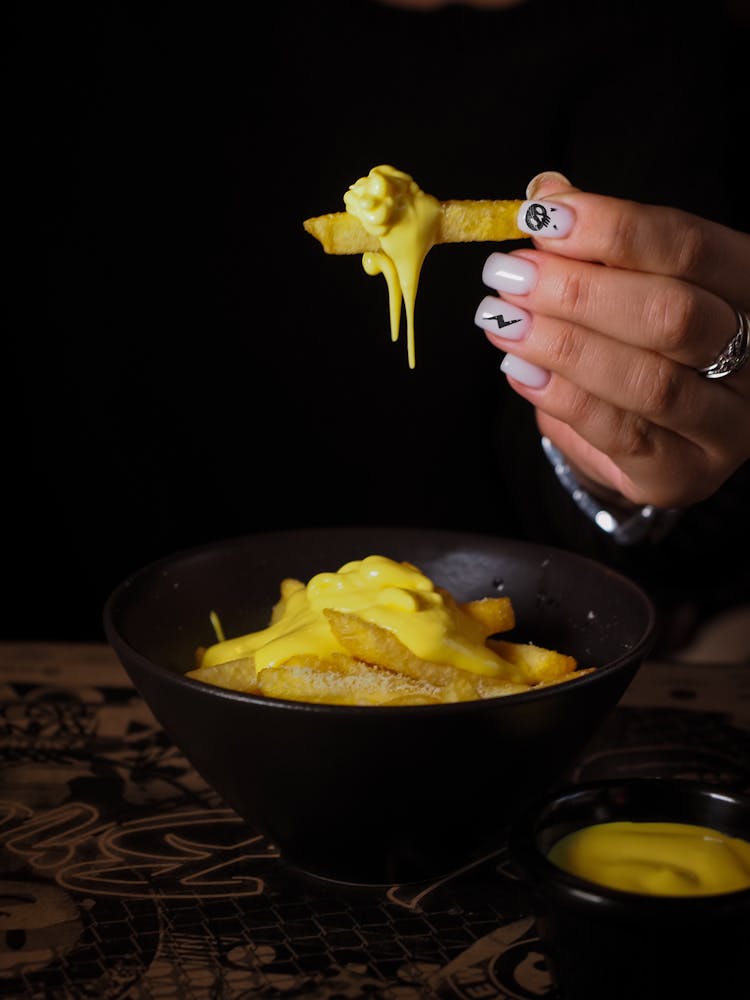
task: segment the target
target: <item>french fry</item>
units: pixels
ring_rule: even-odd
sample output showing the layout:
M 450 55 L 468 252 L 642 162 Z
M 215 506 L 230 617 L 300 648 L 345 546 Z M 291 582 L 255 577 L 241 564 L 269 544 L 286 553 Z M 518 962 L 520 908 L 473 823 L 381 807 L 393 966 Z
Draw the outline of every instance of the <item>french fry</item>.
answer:
M 563 675 L 540 682 L 533 687 L 537 688 L 542 688 L 558 684 L 582 677 L 596 671 L 595 667 L 577 669 Z
M 233 690 L 248 692 L 253 692 L 257 690 L 257 678 L 253 660 L 250 656 L 203 667 L 199 667 L 186 673 L 188 677 L 221 687 Z
M 515 615 L 510 598 L 506 597 L 489 597 L 462 603 L 458 606 L 473 619 L 483 626 L 485 638 L 493 635 L 511 630 L 515 625 Z
M 428 704 L 440 700 L 434 686 L 418 682 L 380 667 L 371 665 L 352 658 L 334 654 L 330 659 L 319 659 L 315 657 L 295 657 L 276 667 L 267 667 L 259 673 L 258 684 L 260 692 L 266 696 L 307 702 L 352 705 L 375 705 L 397 702 L 413 704 L 423 703 Z
M 532 689 L 532 686 L 526 683 L 502 678 L 492 678 L 484 676 L 478 678 L 477 685 L 478 691 L 481 698 L 491 698 L 512 695 L 526 692 Z
M 519 200 L 500 200 L 483 199 L 479 200 L 449 200 L 441 203 L 442 212 L 438 232 L 438 243 L 469 242 L 499 242 L 518 239 L 528 239 L 528 235 L 518 228 L 516 219 L 520 207 L 523 202 Z
M 500 242 L 519 239 L 528 239 L 528 235 L 518 228 L 516 218 L 522 200 L 450 200 L 441 202 L 441 210 L 435 243 L 484 242 Z M 378 250 L 380 246 L 377 237 L 368 233 L 356 217 L 346 212 L 336 212 L 306 219 L 303 223 L 304 229 L 319 241 L 326 253 L 340 255 L 358 254 Z
M 440 699 L 454 701 L 475 699 L 479 696 L 476 683 L 469 673 L 446 664 L 435 663 L 421 659 L 413 653 L 391 632 L 354 614 L 325 608 L 324 613 L 330 624 L 332 631 L 341 645 L 357 658 L 372 664 L 378 664 L 405 676 L 431 684 L 446 697 Z
M 443 703 L 441 699 L 417 695 L 413 696 L 405 695 L 381 703 L 387 706 L 420 705 L 424 705 L 428 704 L 435 705 Z
M 426 663 L 414 654 L 394 635 L 386 629 L 369 622 L 355 614 L 332 609 L 324 609 L 324 614 L 336 639 L 349 652 L 358 659 L 371 664 L 378 664 L 394 671 L 419 680 L 425 680 L 437 686 L 441 686 L 449 682 L 451 678 L 450 668 L 443 665 Z
M 304 230 L 319 241 L 325 253 L 336 255 L 350 255 L 377 251 L 381 247 L 378 238 L 366 231 L 358 219 L 346 212 L 336 212 L 306 219 L 303 223 Z
M 564 677 L 576 669 L 577 663 L 573 657 L 530 643 L 521 643 L 500 639 L 487 639 L 487 645 L 502 658 L 517 668 L 517 673 L 512 679 L 534 685 Z
M 460 633 L 473 636 L 475 642 L 489 646 L 488 640 L 490 636 L 512 629 L 515 624 L 515 615 L 509 597 L 479 599 L 459 604 L 448 590 L 439 587 L 435 589 L 442 595 L 445 604 L 457 619 Z M 480 675 L 498 683 L 496 693 L 500 693 L 504 685 L 524 683 L 517 667 L 493 649 L 497 661 L 494 673 Z

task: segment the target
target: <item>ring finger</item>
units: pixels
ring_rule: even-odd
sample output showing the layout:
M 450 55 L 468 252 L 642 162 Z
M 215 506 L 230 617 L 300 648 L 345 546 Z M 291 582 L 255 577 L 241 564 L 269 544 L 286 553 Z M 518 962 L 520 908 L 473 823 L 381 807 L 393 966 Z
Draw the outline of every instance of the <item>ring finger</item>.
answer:
M 683 437 L 704 449 L 711 450 L 717 440 L 722 440 L 727 421 L 743 423 L 743 405 L 738 393 L 716 392 L 721 386 L 707 381 L 688 368 L 652 351 L 633 346 L 571 322 L 542 315 L 534 315 L 499 298 L 486 296 L 477 311 L 475 321 L 493 344 L 541 370 L 553 372 L 593 397 Z

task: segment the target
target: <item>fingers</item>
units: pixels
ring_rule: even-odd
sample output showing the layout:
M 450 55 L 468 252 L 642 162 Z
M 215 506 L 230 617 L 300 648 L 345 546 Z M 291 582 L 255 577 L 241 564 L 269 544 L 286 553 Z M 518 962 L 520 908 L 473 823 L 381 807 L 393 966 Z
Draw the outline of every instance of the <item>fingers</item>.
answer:
M 558 173 L 541 174 L 529 185 L 526 220 L 536 248 L 490 255 L 482 276 L 492 292 L 481 303 L 474 320 L 493 344 L 506 353 L 501 366 L 516 392 L 534 404 L 540 428 L 583 474 L 636 503 L 670 507 L 691 504 L 710 495 L 750 454 L 750 364 L 723 380 L 710 381 L 696 371 L 714 361 L 737 332 L 736 306 L 747 308 L 745 272 L 750 273 L 750 238 L 677 211 L 640 205 L 577 191 Z
M 736 332 L 735 310 L 723 299 L 697 286 L 671 277 L 585 262 L 547 252 L 531 250 L 512 253 L 494 253 L 486 261 L 483 272 L 483 283 L 502 293 L 506 300 L 535 313 L 560 319 L 602 332 L 622 342 L 657 352 L 692 368 L 699 368 L 711 363 Z
M 490 341 L 503 350 L 509 351 L 511 360 L 505 359 L 502 367 L 506 374 L 532 389 L 545 388 L 551 372 L 593 397 L 597 397 L 620 410 L 629 412 L 664 429 L 673 431 L 702 447 L 709 448 L 728 420 L 741 420 L 746 406 L 744 399 L 738 392 L 715 391 L 724 387 L 709 382 L 693 371 L 655 352 L 642 350 L 571 322 L 536 314 L 526 314 L 500 299 L 489 296 L 483 300 L 478 313 L 480 323 Z M 558 391 L 559 378 L 546 394 L 547 406 Z M 505 324 L 500 330 L 492 329 L 499 319 Z
M 595 483 L 605 484 L 615 494 L 624 497 L 633 495 L 636 488 L 609 456 L 592 445 L 568 424 L 541 411 L 536 411 L 536 419 L 540 434 L 548 437 L 558 450 L 562 452 L 584 477 Z
M 537 423 L 541 434 L 547 437 L 575 468 L 577 478 L 585 483 L 601 484 L 594 492 L 621 507 L 624 498 L 637 507 L 644 506 L 648 503 L 663 508 L 687 506 L 700 500 L 710 493 L 712 487 L 704 486 L 710 480 L 710 476 L 692 477 L 687 480 L 688 488 L 681 492 L 664 488 L 657 479 L 656 486 L 644 485 L 638 469 L 634 477 L 629 476 L 613 460 L 610 456 L 590 443 L 568 424 L 542 412 L 537 412 Z M 670 462 L 674 457 L 682 464 L 700 461 L 701 455 L 691 452 L 682 453 L 677 442 L 677 448 L 670 447 L 663 450 L 664 457 Z M 654 467 L 657 453 L 653 461 L 645 460 L 643 466 L 647 476 Z M 696 489 L 699 483 L 703 489 Z
M 533 238 L 535 246 L 565 257 L 674 278 L 694 284 L 739 307 L 750 308 L 750 288 L 746 278 L 750 270 L 750 236 L 670 207 L 652 206 L 580 191 L 564 185 L 560 174 L 547 174 L 531 183 L 530 189 L 535 195 L 521 206 L 519 225 Z
M 514 385 L 520 394 L 536 404 L 538 423 L 541 429 L 578 469 L 590 479 L 617 492 L 635 505 L 653 504 L 659 507 L 688 506 L 706 498 L 742 463 L 738 454 L 725 453 L 719 448 L 702 448 L 680 434 L 654 424 L 631 411 L 622 410 L 567 381 L 553 377 L 547 389 L 541 393 Z
M 534 404 L 538 412 L 568 425 L 576 435 L 576 454 L 557 444 L 573 462 L 596 479 L 591 450 L 599 452 L 595 465 L 599 481 L 617 490 L 634 503 L 671 507 L 693 503 L 708 496 L 750 455 L 750 364 L 728 379 L 714 382 L 658 353 L 629 345 L 576 324 L 528 312 L 492 296 L 485 297 L 476 317 L 491 342 L 506 353 L 501 366 L 516 392 Z M 487 329 L 492 323 L 501 329 Z

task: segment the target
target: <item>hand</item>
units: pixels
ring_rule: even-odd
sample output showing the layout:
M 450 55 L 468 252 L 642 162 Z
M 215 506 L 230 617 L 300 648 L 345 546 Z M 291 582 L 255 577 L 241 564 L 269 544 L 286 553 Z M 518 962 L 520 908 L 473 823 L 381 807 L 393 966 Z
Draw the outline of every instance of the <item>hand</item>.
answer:
M 492 343 L 506 353 L 502 366 L 513 389 L 535 406 L 538 428 L 563 452 L 588 486 L 603 496 L 617 495 L 633 505 L 689 506 L 711 495 L 750 455 L 750 363 L 723 379 L 709 380 L 697 370 L 713 363 L 739 329 L 735 310 L 750 311 L 750 236 L 672 208 L 652 206 L 581 192 L 556 173 L 537 175 L 527 194 L 542 206 L 531 211 L 534 248 L 489 256 L 482 280 L 503 295 L 485 297 L 474 319 Z

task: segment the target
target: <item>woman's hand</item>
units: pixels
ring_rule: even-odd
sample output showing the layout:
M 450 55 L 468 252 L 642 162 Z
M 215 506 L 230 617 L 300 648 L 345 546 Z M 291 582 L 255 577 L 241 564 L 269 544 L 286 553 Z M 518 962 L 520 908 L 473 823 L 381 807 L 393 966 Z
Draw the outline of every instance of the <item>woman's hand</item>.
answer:
M 698 370 L 712 364 L 738 331 L 737 310 L 750 311 L 750 236 L 674 209 L 645 205 L 577 191 L 559 173 L 540 174 L 529 186 L 528 222 L 535 248 L 492 254 L 486 262 L 482 280 L 502 295 L 485 297 L 474 319 L 492 343 L 507 354 L 501 366 L 514 390 L 534 405 L 539 428 L 603 497 L 613 492 L 634 505 L 687 506 L 710 496 L 750 455 L 750 363 L 722 379 L 708 379 Z

